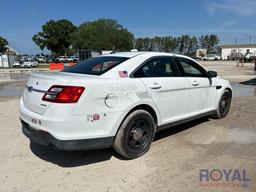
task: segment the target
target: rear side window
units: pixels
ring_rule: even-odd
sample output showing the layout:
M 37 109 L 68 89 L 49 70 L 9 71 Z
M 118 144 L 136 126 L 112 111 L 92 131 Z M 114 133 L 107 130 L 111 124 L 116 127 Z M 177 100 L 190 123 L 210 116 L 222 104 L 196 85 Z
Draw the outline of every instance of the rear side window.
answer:
M 207 75 L 206 76 L 206 71 L 199 65 L 191 60 L 190 59 L 182 58 L 177 57 L 176 59 L 178 64 L 179 69 L 182 75 L 188 77 L 206 77 Z
M 119 57 L 107 56 L 105 57 L 97 57 L 82 61 L 74 65 L 63 70 L 61 71 L 64 72 L 75 73 L 84 74 L 97 75 L 101 75 L 111 69 L 123 62 L 129 59 L 130 58 L 123 57 Z
M 137 68 L 136 72 L 132 75 L 136 78 L 158 77 L 172 77 L 177 76 L 177 72 L 175 64 L 172 58 L 170 57 L 157 57 L 159 58 L 154 58 L 148 61 L 138 69 Z

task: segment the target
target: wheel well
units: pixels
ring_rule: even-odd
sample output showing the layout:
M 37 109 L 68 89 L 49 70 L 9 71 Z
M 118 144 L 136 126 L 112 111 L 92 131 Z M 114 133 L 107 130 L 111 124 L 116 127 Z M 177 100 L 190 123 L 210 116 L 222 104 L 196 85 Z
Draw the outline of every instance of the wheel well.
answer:
M 146 111 L 153 117 L 154 121 L 156 124 L 156 126 L 158 121 L 157 116 L 154 110 L 151 106 L 144 104 L 141 105 L 139 105 L 130 110 L 128 114 L 125 116 L 127 116 L 131 113 L 137 110 L 140 110 L 141 109 Z
M 227 90 L 231 93 L 231 98 L 232 96 L 232 90 L 229 88 L 224 89 Z

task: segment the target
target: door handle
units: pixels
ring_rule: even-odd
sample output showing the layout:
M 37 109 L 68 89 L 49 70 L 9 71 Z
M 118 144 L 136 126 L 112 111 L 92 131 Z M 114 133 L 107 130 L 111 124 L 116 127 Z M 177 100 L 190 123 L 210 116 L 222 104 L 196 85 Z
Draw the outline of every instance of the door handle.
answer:
M 192 83 L 192 86 L 198 86 L 200 84 L 198 83 Z
M 198 86 L 199 84 L 199 82 L 195 80 L 192 82 L 192 86 Z
M 155 83 L 149 87 L 151 88 L 149 89 L 160 89 L 162 86 L 157 83 Z

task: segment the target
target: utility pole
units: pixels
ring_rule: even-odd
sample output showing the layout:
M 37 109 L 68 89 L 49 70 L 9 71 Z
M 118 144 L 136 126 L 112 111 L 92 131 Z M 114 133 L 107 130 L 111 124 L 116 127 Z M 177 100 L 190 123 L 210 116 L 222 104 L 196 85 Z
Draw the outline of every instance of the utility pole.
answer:
M 249 37 L 250 43 L 251 46 L 253 40 L 253 36 L 248 34 L 245 34 L 245 36 Z
M 9 69 L 11 67 L 10 64 L 9 49 L 8 47 L 7 49 L 7 55 L 8 65 Z
M 0 55 L 1 67 L 5 66 L 4 65 L 3 62 L 2 53 L 0 53 Z
M 235 39 L 235 45 L 239 44 L 238 43 L 238 39 L 236 37 Z

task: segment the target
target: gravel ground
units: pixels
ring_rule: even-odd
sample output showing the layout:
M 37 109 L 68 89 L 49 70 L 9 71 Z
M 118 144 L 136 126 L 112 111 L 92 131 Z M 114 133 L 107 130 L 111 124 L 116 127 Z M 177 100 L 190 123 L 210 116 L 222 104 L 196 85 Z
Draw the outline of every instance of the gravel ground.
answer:
M 245 169 L 247 175 L 250 179 L 248 191 L 256 191 L 256 171 L 255 167 L 256 155 L 256 97 L 238 97 L 234 99 L 231 111 L 227 118 L 220 120 L 214 120 L 206 118 L 201 119 L 179 126 L 158 133 L 150 151 L 145 155 L 140 158 L 133 160 L 125 160 L 117 154 L 111 149 L 75 152 L 65 152 L 55 151 L 43 146 L 32 144 L 23 136 L 18 118 L 18 98 L 3 98 L 0 102 L 0 108 L 5 110 L 0 112 L 1 131 L 0 138 L 0 191 L 24 191 L 28 192 L 41 191 L 153 191 L 210 191 L 214 189 L 199 186 L 199 170 L 204 169 L 237 169 L 241 170 Z M 243 191 L 246 189 L 241 188 L 222 188 L 222 191 Z
M 252 63 L 245 63 L 243 67 L 237 67 L 237 61 L 199 61 L 200 65 L 201 64 L 209 70 L 213 70 L 218 72 L 218 75 L 222 76 L 224 78 L 234 82 L 242 82 L 254 79 L 256 78 L 256 74 L 255 76 L 253 69 L 254 69 L 254 64 Z

